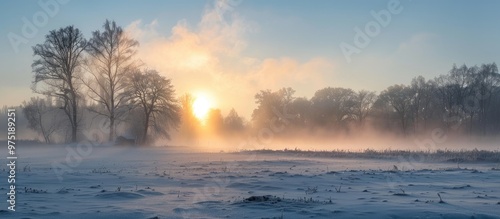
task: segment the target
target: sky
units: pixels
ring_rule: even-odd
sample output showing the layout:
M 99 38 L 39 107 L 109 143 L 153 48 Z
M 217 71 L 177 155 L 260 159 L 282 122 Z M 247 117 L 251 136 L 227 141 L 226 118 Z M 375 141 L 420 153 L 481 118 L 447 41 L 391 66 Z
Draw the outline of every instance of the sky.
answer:
M 71 25 L 80 29 L 87 38 L 96 30 L 102 29 L 105 19 L 114 20 L 141 44 L 136 55 L 148 68 L 157 70 L 163 75 L 172 79 L 178 95 L 189 93 L 209 96 L 213 107 L 222 109 L 224 115 L 232 108 L 248 119 L 255 106 L 254 95 L 260 90 L 293 87 L 298 97 L 312 97 L 315 91 L 327 87 L 345 87 L 357 90 L 363 89 L 379 92 L 394 84 L 409 84 L 412 78 L 421 75 L 429 79 L 448 72 L 454 64 L 476 65 L 500 61 L 500 1 L 491 0 L 475 1 L 453 0 L 434 1 L 360 0 L 339 1 L 321 0 L 314 1 L 256 0 L 194 1 L 126 0 L 90 1 L 76 0 L 42 0 L 38 1 L 18 0 L 5 0 L 0 3 L 0 105 L 18 105 L 33 96 L 30 86 L 33 79 L 31 65 L 34 60 L 32 46 L 43 43 L 45 35 L 51 30 Z

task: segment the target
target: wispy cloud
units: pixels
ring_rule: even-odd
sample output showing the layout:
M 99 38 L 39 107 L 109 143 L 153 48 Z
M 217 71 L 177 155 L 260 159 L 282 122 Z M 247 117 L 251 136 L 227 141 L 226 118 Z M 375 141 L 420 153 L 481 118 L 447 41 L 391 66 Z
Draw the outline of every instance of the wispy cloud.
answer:
M 250 44 L 245 38 L 246 34 L 256 31 L 258 27 L 237 14 L 236 10 L 229 10 L 217 4 L 207 6 L 199 22 L 193 27 L 185 20 L 181 20 L 171 29 L 170 33 L 164 34 L 159 32 L 161 23 L 156 20 L 146 24 L 139 20 L 133 22 L 126 28 L 130 35 L 140 41 L 139 57 L 148 67 L 155 68 L 173 80 L 179 94 L 187 92 L 196 92 L 201 90 L 212 93 L 219 100 L 217 106 L 223 109 L 234 107 L 244 114 L 248 115 L 253 107 L 253 95 L 261 89 L 276 89 L 286 86 L 291 86 L 304 92 L 314 92 L 307 90 L 326 85 L 323 77 L 333 74 L 334 67 L 331 61 L 325 58 L 317 57 L 304 61 L 300 61 L 291 57 L 276 57 L 258 58 L 245 56 L 244 51 Z

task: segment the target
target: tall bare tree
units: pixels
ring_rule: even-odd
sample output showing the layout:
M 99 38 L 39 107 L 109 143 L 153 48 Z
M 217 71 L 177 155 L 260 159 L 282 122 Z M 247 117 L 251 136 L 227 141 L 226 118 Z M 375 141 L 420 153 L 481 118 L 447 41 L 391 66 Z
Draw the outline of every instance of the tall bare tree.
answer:
M 80 99 L 79 86 L 77 80 L 82 64 L 83 53 L 88 44 L 79 29 L 72 26 L 50 31 L 46 36 L 44 44 L 38 44 L 33 47 L 34 56 L 39 56 L 32 65 L 33 71 L 35 74 L 35 79 L 33 83 L 33 88 L 34 92 L 56 97 L 63 103 L 61 107 L 69 119 L 71 126 L 71 142 L 77 142 L 77 133 L 80 121 L 78 112 Z M 43 89 L 37 86 L 40 82 L 44 83 Z
M 159 134 L 169 138 L 170 136 L 168 132 L 170 128 L 177 128 L 180 122 L 180 108 L 175 97 L 175 91 L 170 79 L 160 76 L 158 72 L 154 70 L 146 70 L 144 71 L 137 71 L 132 73 L 129 78 L 129 86 L 127 90 L 131 103 L 137 106 L 141 111 L 143 115 L 143 124 L 140 143 L 143 144 L 148 143 L 149 128 L 152 127 L 155 134 Z
M 120 26 L 113 21 L 106 20 L 103 26 L 103 31 L 94 31 L 87 50 L 89 54 L 86 65 L 89 72 L 89 78 L 83 82 L 88 87 L 89 93 L 88 97 L 98 103 L 98 108 L 93 108 L 90 110 L 109 119 L 109 141 L 112 141 L 115 136 L 117 122 L 121 121 L 128 110 L 125 92 L 126 83 L 125 76 L 138 67 L 137 63 L 134 59 L 136 49 L 139 44 L 136 40 L 129 38 Z
M 103 26 L 103 31 L 94 31 L 87 50 L 90 57 L 87 60 L 86 66 L 89 71 L 89 78 L 83 82 L 88 87 L 89 93 L 89 98 L 98 103 L 98 108 L 93 108 L 90 110 L 109 119 L 109 141 L 113 140 L 115 136 L 117 122 L 121 121 L 128 110 L 128 106 L 125 104 L 127 96 L 125 94 L 126 81 L 125 76 L 137 67 L 137 63 L 134 59 L 134 54 L 136 54 L 137 41 L 128 37 L 121 27 L 116 25 L 115 21 L 106 20 Z

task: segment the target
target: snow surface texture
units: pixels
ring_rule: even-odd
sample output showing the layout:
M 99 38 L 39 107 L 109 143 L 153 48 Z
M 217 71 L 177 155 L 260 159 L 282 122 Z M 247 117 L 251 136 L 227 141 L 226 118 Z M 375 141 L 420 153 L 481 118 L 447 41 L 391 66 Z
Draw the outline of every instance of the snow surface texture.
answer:
M 65 159 L 68 152 L 65 147 L 58 146 L 50 148 L 19 148 L 16 212 L 7 212 L 7 204 L 0 211 L 0 218 L 118 218 L 122 219 L 173 218 L 500 218 L 500 172 L 496 163 L 466 164 L 442 163 L 414 163 L 386 160 L 326 159 L 257 155 L 249 153 L 241 154 L 208 153 L 204 154 L 194 154 L 174 152 L 161 148 L 131 148 L 95 147 L 89 155 L 82 157 L 81 162 L 71 162 L 74 166 L 59 179 L 52 166 L 53 161 L 68 165 Z M 6 183 L 1 183 L 1 192 L 7 193 Z

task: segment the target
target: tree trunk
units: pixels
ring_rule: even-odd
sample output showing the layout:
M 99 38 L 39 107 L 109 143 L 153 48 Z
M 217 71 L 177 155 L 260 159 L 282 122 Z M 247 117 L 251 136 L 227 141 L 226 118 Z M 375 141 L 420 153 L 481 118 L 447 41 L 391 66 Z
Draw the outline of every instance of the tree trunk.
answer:
M 113 85 L 114 81 L 113 81 L 111 76 L 109 76 L 109 80 L 110 88 L 109 86 L 110 92 L 110 103 L 109 105 L 111 106 L 110 111 L 110 118 L 109 116 L 110 122 L 109 142 L 113 141 L 114 136 L 115 132 L 115 126 L 114 128 L 115 122 L 115 106 L 114 93 L 115 91 Z M 108 72 L 111 72 L 111 68 L 109 65 L 108 70 Z
M 149 123 L 149 113 L 146 113 L 145 124 L 144 129 L 143 138 L 141 143 L 144 144 L 147 142 L 147 138 Z
M 114 131 L 115 133 L 114 127 L 115 119 L 113 115 L 111 116 L 110 117 L 110 122 L 109 126 L 110 124 L 109 140 L 110 142 L 114 140 Z
M 77 130 L 78 126 L 77 115 L 77 105 L 76 94 L 73 93 L 73 98 L 72 103 L 73 113 L 72 118 L 73 122 L 72 131 L 72 142 L 75 143 L 77 142 Z
M 48 133 L 47 135 L 43 126 L 42 116 L 40 112 L 38 112 L 38 116 L 39 120 L 40 128 L 45 141 L 45 143 L 49 144 L 51 143 L 49 138 Z
M 406 120 L 404 115 L 402 115 L 401 119 L 403 135 L 407 136 L 406 135 L 406 124 L 405 120 Z

